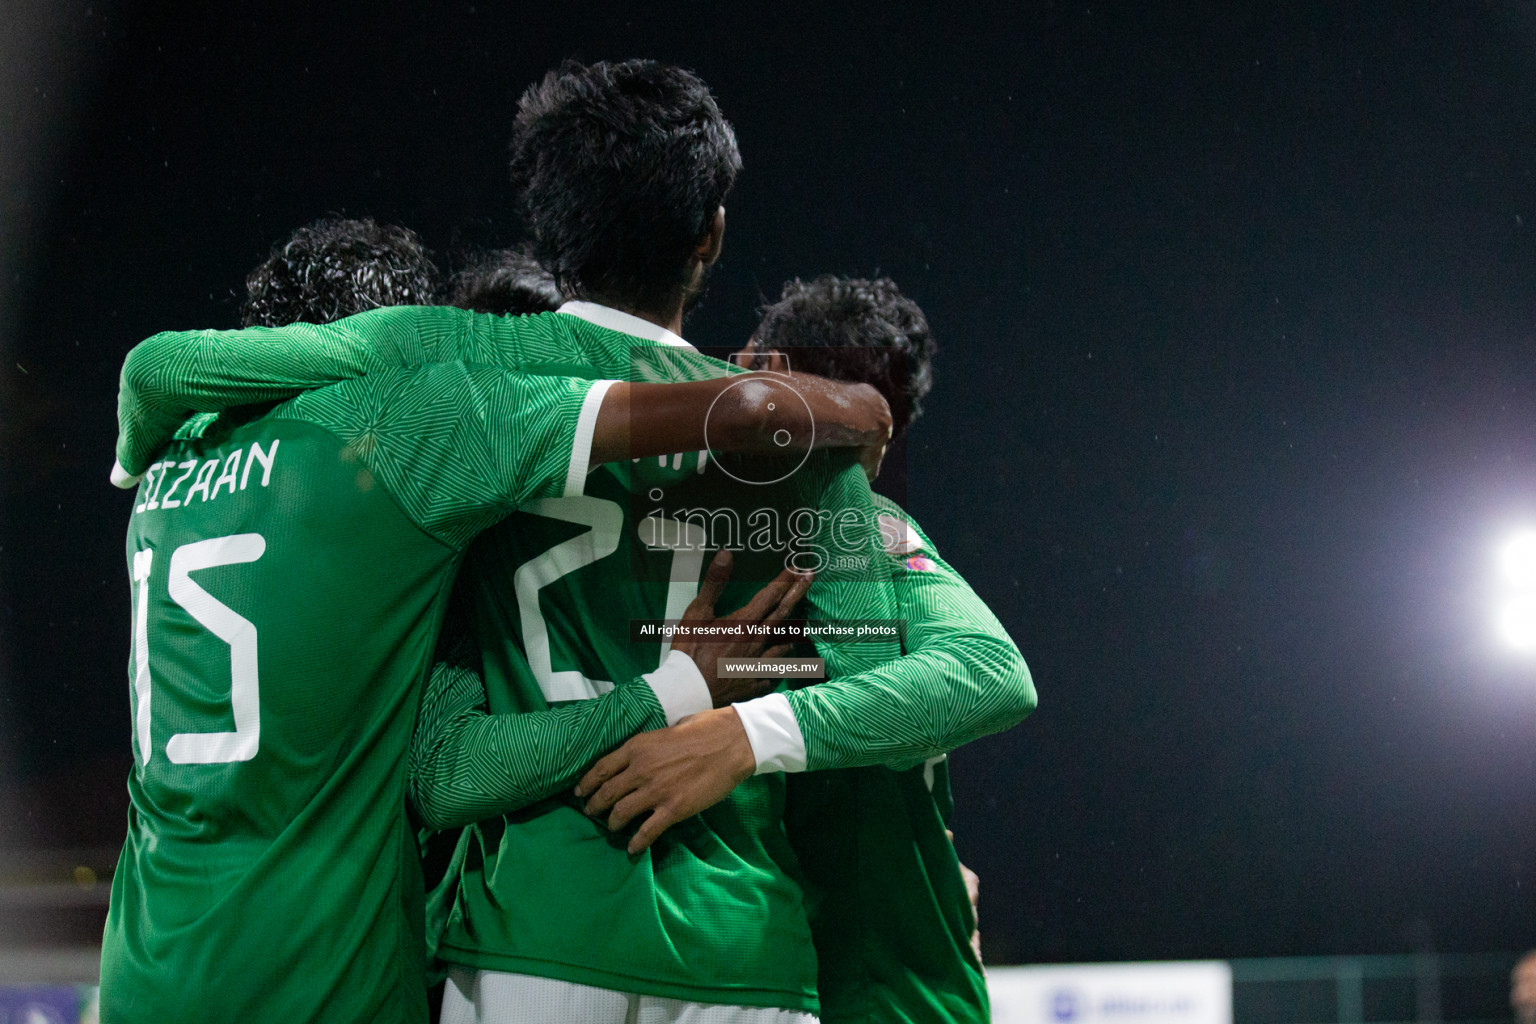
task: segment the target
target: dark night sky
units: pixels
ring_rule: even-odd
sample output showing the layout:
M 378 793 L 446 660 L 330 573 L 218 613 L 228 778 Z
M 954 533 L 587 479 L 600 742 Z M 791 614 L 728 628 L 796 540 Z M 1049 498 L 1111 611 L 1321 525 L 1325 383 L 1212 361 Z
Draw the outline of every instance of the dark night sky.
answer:
M 585 5 L 523 5 L 517 18 L 469 6 L 373 4 L 366 15 L 159 16 L 133 5 L 73 9 L 80 79 L 55 174 L 37 186 L 1 364 L 1 719 L 12 755 L 0 796 L 22 803 L 0 845 L 116 844 L 126 803 L 128 606 L 122 540 L 130 500 L 109 487 L 116 371 L 128 346 L 159 329 L 231 325 L 242 275 L 287 230 L 330 211 L 402 221 L 448 260 L 465 246 L 516 240 L 504 155 L 517 95 L 558 60 L 654 56 L 699 70 L 736 126 L 747 169 L 730 199 L 725 259 L 686 334 L 702 344 L 745 339 L 758 302 L 793 274 L 887 272 L 924 306 L 942 347 L 937 386 L 908 452 L 909 507 L 1013 633 L 1036 675 L 1042 707 L 1024 726 L 956 754 L 957 843 L 984 880 L 983 935 L 996 962 L 1403 951 L 1426 924 L 1440 950 L 1524 949 L 1536 938 L 1536 664 L 1502 652 L 1490 636 L 1494 546 L 1504 531 L 1536 516 L 1536 13 L 1530 4 L 1227 4 L 1175 16 L 1145 4 L 1037 4 L 999 19 L 952 5 L 922 13 L 682 4 L 646 17 Z

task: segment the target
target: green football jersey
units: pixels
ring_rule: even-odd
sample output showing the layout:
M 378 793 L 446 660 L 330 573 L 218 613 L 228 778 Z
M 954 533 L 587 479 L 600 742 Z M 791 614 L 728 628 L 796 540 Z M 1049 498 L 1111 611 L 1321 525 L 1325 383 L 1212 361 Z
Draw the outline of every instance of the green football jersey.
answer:
M 120 460 L 131 469 L 170 421 L 190 410 L 224 407 L 424 357 L 457 355 L 522 370 L 645 380 L 689 379 L 729 370 L 708 362 L 672 336 L 641 338 L 614 327 L 634 318 L 584 312 L 503 319 L 436 307 L 379 310 L 323 327 L 296 326 L 261 335 L 262 344 L 231 347 L 221 335 L 160 337 L 131 377 L 126 367 Z M 624 622 L 612 641 L 579 636 L 579 615 L 554 628 L 545 623 L 535 662 L 563 687 L 579 687 L 556 701 L 517 685 L 517 663 L 536 654 L 519 647 L 523 618 L 513 581 L 499 581 L 506 642 L 489 656 L 515 685 L 492 685 L 494 709 L 522 714 L 485 715 L 486 697 L 472 672 L 438 671 L 444 687 L 428 697 L 434 723 L 452 725 L 423 744 L 421 789 L 432 792 L 448 817 L 525 806 L 568 787 L 590 760 L 638 729 L 659 725 L 657 706 L 644 687 L 622 685 L 602 694 L 602 681 L 626 679 L 625 671 L 653 666 L 648 656 L 630 647 Z M 787 694 L 796 734 L 803 739 L 799 767 L 814 769 L 883 764 L 907 767 L 1018 721 L 1034 706 L 1034 690 L 1018 651 L 989 614 L 977 620 L 946 614 L 927 626 L 909 621 L 905 655 L 891 645 L 823 643 L 831 680 Z M 521 886 L 510 862 L 495 867 L 501 835 L 493 824 L 459 852 L 461 862 L 494 884 L 484 887 L 484 913 L 462 915 L 463 935 L 493 951 L 501 945 L 498 935 L 477 930 L 532 891 L 558 907 L 559 896 L 534 874 Z M 896 613 L 869 581 L 880 576 L 854 558 L 852 575 L 822 574 L 810 597 L 820 616 L 890 618 Z M 583 571 L 598 569 L 591 547 L 601 526 L 561 520 L 559 503 L 545 507 L 560 534 L 538 556 L 594 558 Z M 655 606 L 680 608 L 694 584 L 681 577 L 658 589 L 654 567 L 626 578 L 647 584 L 638 602 L 655 618 Z M 810 508 L 869 507 L 870 496 L 861 474 L 852 466 L 827 478 L 847 492 L 821 495 Z M 585 937 L 594 931 L 590 916 L 568 913 L 554 927 Z M 656 915 L 667 889 L 655 884 L 629 909 Z M 674 990 L 708 1001 L 746 1000 L 689 984 Z M 608 659 L 584 651 L 587 643 L 617 643 L 628 650 Z M 650 516 L 643 508 L 637 513 L 614 492 L 632 528 Z M 669 572 L 683 565 L 683 551 L 661 552 Z M 658 942 L 659 959 L 679 960 L 675 949 Z M 628 978 L 593 982 L 636 991 Z M 671 470 L 693 471 L 689 456 L 675 458 Z M 535 806 L 505 819 L 517 823 L 540 812 Z M 929 884 L 908 872 L 892 882 Z M 540 592 L 539 615 L 550 612 L 546 594 Z M 546 856 L 565 855 L 556 842 Z M 612 659 L 623 671 L 601 667 Z
M 589 303 L 572 302 L 557 313 L 505 318 L 446 307 L 389 307 L 328 324 L 236 331 L 167 332 L 138 345 L 125 364 L 119 396 L 119 470 L 140 473 L 188 414 L 292 396 L 303 389 L 422 361 L 460 359 L 520 372 L 641 381 L 692 380 L 732 372 L 734 368 L 701 355 L 676 336 L 626 314 Z M 906 768 L 1020 721 L 1035 705 L 1033 685 L 1017 649 L 989 615 L 989 623 L 925 631 L 926 642 L 896 661 L 873 666 L 867 659 L 844 660 L 834 653 L 829 671 L 853 676 L 790 692 L 787 698 L 804 744 L 804 767 L 810 770 L 880 764 Z M 872 494 L 852 467 L 844 474 L 845 506 L 868 512 Z M 823 572 L 815 593 L 865 589 L 866 577 L 857 566 L 842 578 Z M 860 599 L 854 594 L 826 599 L 831 603 L 855 609 Z M 872 651 L 876 644 L 829 644 L 822 647 Z
M 816 1009 L 816 966 L 796 868 L 782 828 L 783 776 L 777 773 L 753 776 L 722 803 L 671 829 L 636 858 L 567 793 L 467 828 L 457 891 L 438 948 L 440 958 L 467 966 L 545 976 L 604 988 L 712 1003 Z M 814 458 L 778 486 L 745 487 L 707 456 L 693 455 L 604 467 L 588 477 L 583 495 L 528 504 L 472 546 L 461 582 L 472 594 L 491 714 L 528 713 L 601 697 L 618 681 L 658 668 L 667 644 L 633 637 L 631 622 L 679 618 L 697 590 L 706 561 L 725 536 L 704 537 L 705 527 L 682 517 L 684 510 L 720 510 L 719 530 L 746 529 L 754 513 L 846 507 L 854 480 L 869 494 L 850 456 Z M 811 590 L 811 615 L 822 618 L 893 618 L 894 605 L 873 516 L 862 536 L 863 564 L 886 572 L 885 581 L 865 580 L 844 568 L 842 583 Z M 753 552 L 736 538 L 736 580 L 722 597 L 721 609 L 737 606 L 784 564 L 783 550 Z M 848 673 L 895 657 L 896 642 L 838 645 L 825 653 Z
M 298 393 L 378 371 L 442 361 L 491 366 L 514 372 L 646 381 L 699 379 L 702 364 L 709 364 L 711 377 L 734 370 L 683 345 L 671 346 L 636 338 L 561 313 L 504 318 L 449 307 L 398 306 L 375 309 L 323 325 L 296 323 L 281 327 L 162 332 L 140 343 L 127 355 L 119 382 L 117 454 L 121 475 L 142 474 L 189 415 L 293 397 Z
M 469 539 L 521 503 L 562 493 L 572 473 L 584 474 L 586 453 L 573 448 L 590 382 L 439 363 L 415 369 L 394 369 L 308 393 L 260 415 L 193 418 L 148 469 L 137 491 L 126 542 L 132 601 L 130 680 L 133 749 L 128 834 L 114 878 L 102 957 L 101 1016 L 103 1022 L 425 1020 L 420 867 L 403 800 L 407 746 L 448 590 Z
M 899 772 L 885 767 L 862 767 L 789 775 L 786 827 L 801 864 L 812 909 L 811 920 L 818 956 L 822 1020 L 828 1024 L 930 1022 L 937 1024 L 982 1024 L 990 1018 L 985 979 L 969 941 L 976 922 L 946 825 L 951 809 L 947 760 L 937 760 Z M 973 677 L 985 678 L 988 664 L 1000 669 L 1008 659 L 997 640 L 1008 642 L 1001 625 L 905 512 L 884 498 L 875 498 L 881 510 L 899 524 L 892 553 L 895 586 L 907 632 L 907 650 L 925 646 L 925 633 L 943 631 L 977 640 L 970 654 Z
M 940 758 L 905 772 L 870 767 L 788 775 L 790 837 L 808 879 L 823 1018 L 838 1021 L 986 1020 L 985 983 L 968 941 L 975 924 L 953 847 L 943 830 L 950 811 L 947 760 Z M 582 716 L 558 746 L 542 738 L 542 718 L 580 713 L 621 698 L 625 685 L 594 699 L 565 703 L 556 710 L 489 715 L 483 683 L 476 672 L 439 667 L 428 690 L 414 743 L 444 764 L 413 766 L 413 791 L 436 791 L 433 811 L 453 825 L 525 805 L 570 784 L 581 769 L 551 769 L 539 755 L 554 753 L 578 765 L 622 738 L 624 728 L 655 727 L 608 718 L 611 731 L 594 736 L 595 714 Z M 889 686 L 900 672 L 916 672 L 926 687 L 946 697 L 956 720 L 974 716 L 978 707 L 995 722 L 1014 720 L 1035 703 L 1033 685 L 1006 633 L 988 609 L 897 506 L 876 497 L 893 556 L 894 583 L 906 629 L 903 657 L 871 674 Z M 943 743 L 963 738 L 952 724 L 937 729 Z M 619 572 L 611 582 L 622 588 L 630 578 Z M 891 738 L 913 731 L 897 723 Z M 481 845 L 459 854 L 479 855 Z

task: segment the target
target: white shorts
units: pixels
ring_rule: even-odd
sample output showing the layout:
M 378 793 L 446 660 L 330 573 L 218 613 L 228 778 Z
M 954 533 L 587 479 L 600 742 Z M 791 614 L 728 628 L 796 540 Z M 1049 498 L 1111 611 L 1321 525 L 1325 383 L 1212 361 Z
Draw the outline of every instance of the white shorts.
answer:
M 452 967 L 445 986 L 440 1024 L 819 1024 L 815 1015 L 801 1011 L 773 1008 L 711 1004 L 627 993 L 536 976 Z

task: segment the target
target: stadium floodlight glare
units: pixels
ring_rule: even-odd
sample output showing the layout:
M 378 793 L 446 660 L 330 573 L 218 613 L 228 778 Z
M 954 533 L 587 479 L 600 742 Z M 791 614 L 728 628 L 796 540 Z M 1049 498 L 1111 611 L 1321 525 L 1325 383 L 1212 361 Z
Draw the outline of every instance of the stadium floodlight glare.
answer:
M 1522 596 L 1506 600 L 1500 610 L 1498 624 L 1499 630 L 1505 641 L 1518 650 L 1525 652 L 1536 652 L 1536 596 Z
M 1524 588 L 1536 590 L 1536 530 L 1526 530 L 1514 535 L 1506 541 L 1501 551 L 1500 558 L 1501 566 L 1508 581 Z
M 1496 630 L 1509 647 L 1523 654 L 1536 654 L 1536 529 L 1527 528 L 1509 535 L 1498 550 L 1498 561 L 1503 584 L 1501 599 L 1496 615 Z

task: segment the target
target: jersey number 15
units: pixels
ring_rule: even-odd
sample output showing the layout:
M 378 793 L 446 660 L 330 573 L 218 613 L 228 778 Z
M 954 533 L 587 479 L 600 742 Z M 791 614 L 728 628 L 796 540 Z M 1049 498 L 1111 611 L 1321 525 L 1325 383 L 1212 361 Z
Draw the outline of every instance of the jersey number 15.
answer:
M 256 626 L 208 593 L 189 577 L 193 571 L 256 561 L 263 556 L 267 544 L 261 534 L 245 533 L 193 542 L 176 548 L 170 556 L 168 592 L 171 599 L 230 648 L 231 706 L 235 729 L 231 732 L 178 733 L 171 736 L 164 750 L 169 761 L 178 764 L 209 764 L 248 761 L 256 755 L 259 746 L 260 714 Z M 152 757 L 148 613 L 154 549 L 135 551 L 132 562 L 132 579 L 137 588 L 134 622 L 134 657 L 135 729 L 142 763 L 147 767 Z

